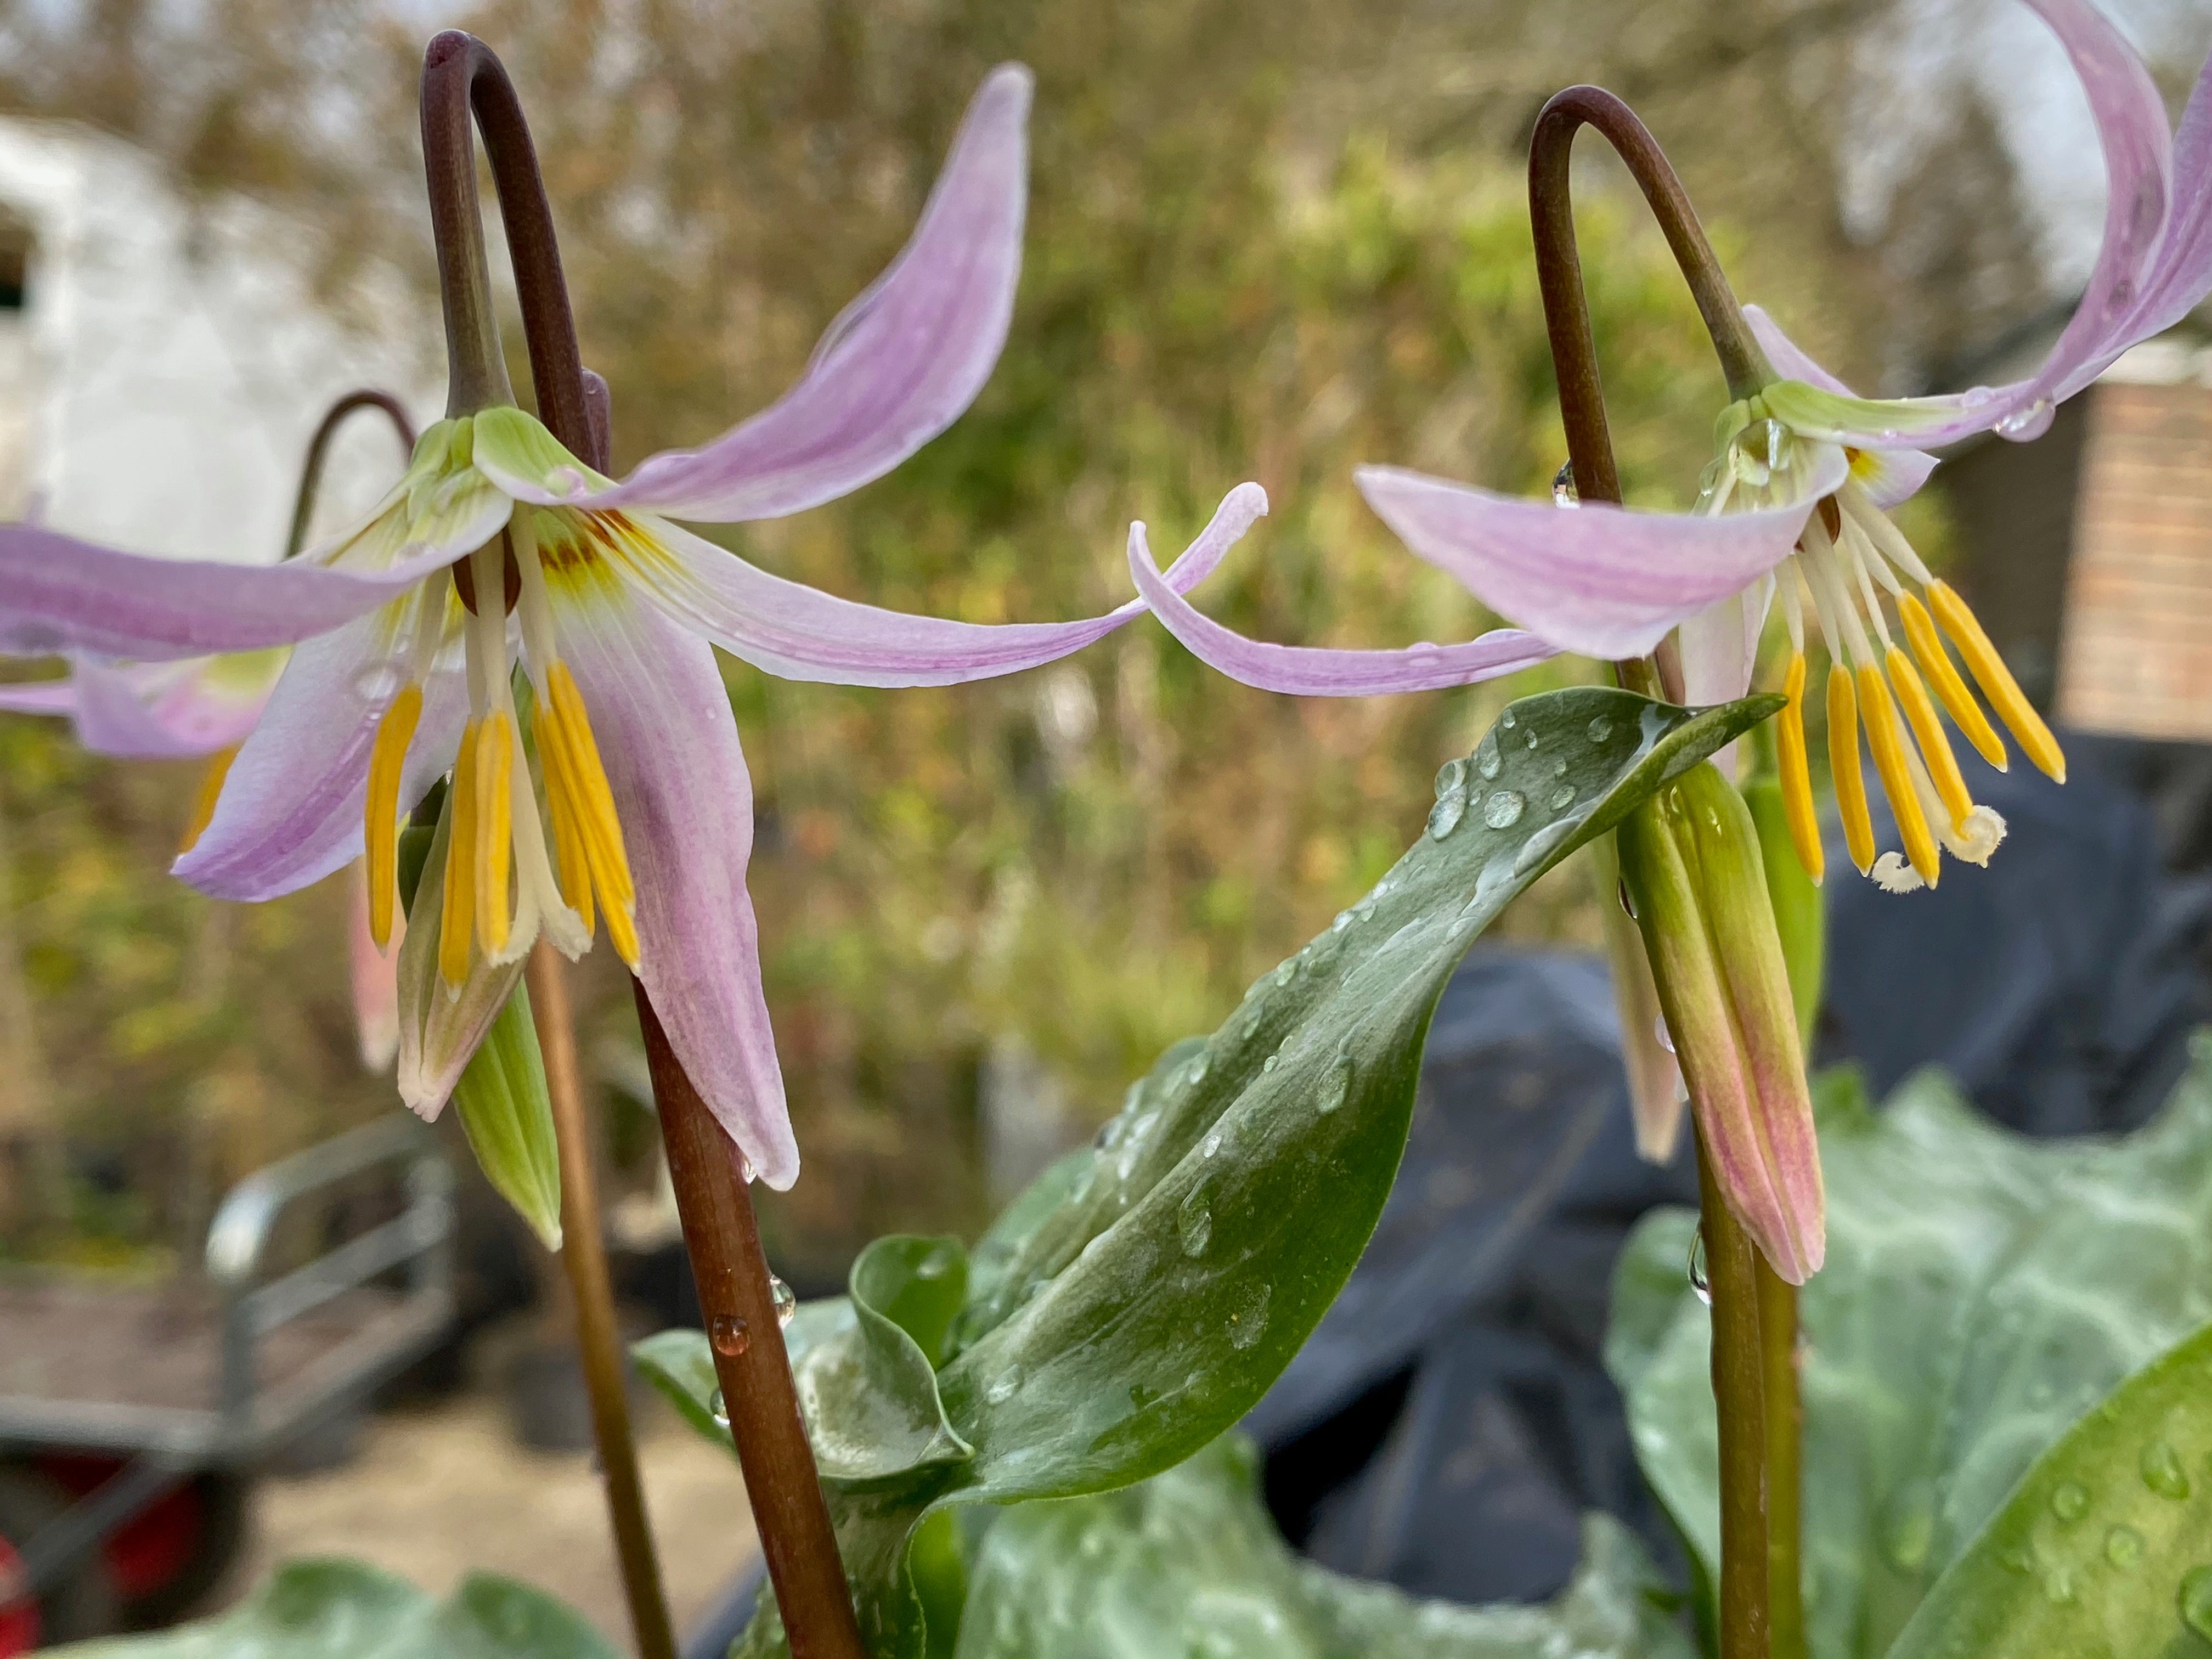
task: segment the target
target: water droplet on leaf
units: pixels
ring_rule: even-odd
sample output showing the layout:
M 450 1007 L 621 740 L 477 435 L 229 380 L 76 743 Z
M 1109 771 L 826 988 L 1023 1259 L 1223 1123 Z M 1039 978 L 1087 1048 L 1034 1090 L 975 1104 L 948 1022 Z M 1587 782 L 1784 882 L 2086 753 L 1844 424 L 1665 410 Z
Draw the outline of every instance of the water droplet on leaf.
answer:
M 1601 715 L 1593 718 L 1589 723 L 1586 732 L 1589 739 L 1593 744 L 1604 744 L 1612 734 L 1613 723 L 1609 717 Z
M 2212 1640 L 2212 1565 L 2199 1565 L 2191 1569 L 2182 1578 L 2177 1595 L 2177 1608 L 2181 1620 L 2189 1629 L 2209 1640 Z
M 1431 840 L 1441 842 L 1449 837 L 1462 822 L 1465 810 L 1464 795 L 1455 793 L 1437 800 L 1428 816 L 1426 833 Z
M 1349 1097 L 1355 1077 L 1355 1062 L 1341 1043 L 1321 1087 L 1316 1103 L 1317 1109 L 1323 1115 L 1330 1114 L 1342 1107 Z
M 1491 828 L 1499 830 L 1509 828 L 1521 817 L 1525 805 L 1524 799 L 1517 791 L 1500 790 L 1491 793 L 1485 804 L 1483 814 L 1485 823 Z
M 1187 1195 L 1178 1211 L 1178 1233 L 1182 1254 L 1194 1260 L 1202 1255 L 1212 1240 L 1212 1219 L 1205 1187 L 1201 1184 Z
M 1561 784 L 1553 790 L 1548 800 L 1549 809 L 1554 811 L 1563 811 L 1572 805 L 1576 798 L 1577 789 L 1571 784 Z
M 711 1345 L 716 1352 L 726 1357 L 736 1358 L 745 1352 L 750 1344 L 750 1332 L 746 1321 L 738 1315 L 718 1315 L 711 1321 L 708 1334 Z
M 1509 730 L 1515 728 L 1517 723 L 1517 717 L 1512 708 L 1509 707 L 1501 715 L 1499 723 L 1503 728 Z
M 2174 1447 L 2159 1439 L 2144 1446 L 2140 1462 L 2140 1471 L 2144 1485 L 2159 1496 L 2175 1501 L 2187 1500 L 2191 1493 L 2191 1484 Z
M 730 1419 L 724 1394 L 721 1389 L 716 1389 L 711 1395 L 708 1401 L 708 1408 L 711 1418 L 717 1425 L 726 1430 L 730 1426 Z
M 1448 762 L 1435 775 L 1434 793 L 1439 801 L 1448 796 L 1458 793 L 1463 787 L 1467 767 L 1463 760 L 1455 758 Z
M 1494 737 L 1486 737 L 1478 748 L 1475 757 L 1475 769 L 1482 779 L 1488 781 L 1497 778 L 1502 768 L 1502 758 Z
M 2105 1546 L 2106 1557 L 2114 1566 L 2124 1569 L 2134 1567 L 2142 1559 L 2145 1546 L 2143 1535 L 2133 1528 L 2118 1524 L 2108 1532 Z
M 1019 1373 L 1017 1368 L 1010 1367 L 987 1386 L 984 1395 L 987 1402 L 994 1405 L 1002 1404 L 1012 1395 L 1019 1383 Z
M 1262 1283 L 1249 1288 L 1239 1298 L 1237 1308 L 1231 1314 L 1228 1335 L 1231 1348 L 1240 1352 L 1249 1350 L 1261 1340 L 1266 1329 L 1272 1285 Z
M 2060 1521 L 2069 1522 L 2079 1519 L 2087 1510 L 2090 1500 L 2088 1492 L 2076 1482 L 2062 1482 L 2051 1493 L 2051 1507 L 2053 1513 Z

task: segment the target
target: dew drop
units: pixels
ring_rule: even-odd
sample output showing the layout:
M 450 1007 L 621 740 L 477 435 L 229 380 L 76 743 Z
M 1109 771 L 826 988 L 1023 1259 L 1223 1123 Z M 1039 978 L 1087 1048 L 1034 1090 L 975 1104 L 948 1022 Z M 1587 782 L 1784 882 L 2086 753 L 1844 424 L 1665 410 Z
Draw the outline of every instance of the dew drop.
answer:
M 357 671 L 351 678 L 353 690 L 362 701 L 372 703 L 382 703 L 396 696 L 407 679 L 398 661 L 385 659 L 370 664 Z
M 1316 1106 L 1319 1112 L 1324 1115 L 1334 1113 L 1346 1103 L 1355 1079 L 1355 1063 L 1344 1044 L 1340 1043 L 1317 1097 Z
M 726 1430 L 730 1427 L 730 1419 L 723 1391 L 717 1388 L 711 1395 L 708 1401 L 708 1408 L 711 1418 L 717 1425 Z
M 1624 877 L 1618 882 L 1617 898 L 1622 912 L 1632 921 L 1638 920 L 1638 915 L 1632 892 Z
M 771 1275 L 770 1282 L 772 1299 L 779 1328 L 788 1327 L 797 1310 L 797 1297 L 790 1286 L 778 1277 Z
M 1210 1053 L 1202 1052 L 1192 1060 L 1186 1073 L 1186 1080 L 1188 1085 L 1194 1087 L 1204 1082 L 1210 1071 Z
M 744 1353 L 750 1345 L 750 1332 L 746 1321 L 738 1315 L 717 1315 L 711 1322 L 708 1334 L 711 1345 L 716 1352 L 726 1357 L 735 1358 Z
M 1886 1553 L 1893 1565 L 1904 1573 L 1917 1573 L 1927 1565 L 1933 1547 L 1936 1520 L 1936 1495 L 1931 1483 L 1917 1480 L 1902 1491 L 1895 1500 L 1886 1531 Z
M 1526 747 L 1532 751 L 1539 747 L 1539 734 L 1532 729 L 1526 735 Z
M 1019 1373 L 1017 1368 L 1010 1367 L 986 1387 L 984 1396 L 988 1403 L 997 1405 L 1005 1403 L 1014 1393 L 1019 1383 Z
M 2113 1566 L 2124 1569 L 2132 1568 L 2141 1560 L 2145 1548 L 2145 1540 L 2140 1532 L 2130 1526 L 2116 1525 L 2108 1532 L 2105 1544 L 2105 1554 Z
M 1202 1256 L 1211 1242 L 1213 1224 L 1205 1186 L 1201 1184 L 1191 1191 L 1179 1208 L 1177 1224 L 1179 1239 L 1183 1255 L 1194 1259 Z
M 1435 795 L 1439 800 L 1459 793 L 1463 787 L 1468 766 L 1464 760 L 1455 758 L 1448 762 L 1436 775 L 1434 784 Z
M 1575 508 L 1579 507 L 1579 497 L 1571 460 L 1563 464 L 1555 474 L 1552 485 L 1552 495 L 1556 507 L 1562 508 Z
M 1508 789 L 1492 792 L 1486 799 L 1483 812 L 1484 822 L 1491 828 L 1499 830 L 1509 828 L 1519 819 L 1525 805 L 1524 798 L 1518 792 Z
M 1563 757 L 1554 763 L 1553 771 L 1555 776 L 1564 777 L 1569 769 L 1570 762 Z
M 1665 1018 L 1663 1015 L 1654 1018 L 1654 1036 L 1659 1046 L 1671 1055 L 1675 1051 Z
M 2177 1596 L 2177 1607 L 2181 1620 L 2189 1629 L 2209 1640 L 2212 1640 L 2212 1565 L 2201 1565 L 2191 1569 L 2181 1580 Z
M 1279 1054 L 1272 1053 L 1264 1059 L 1261 1068 L 1263 1073 L 1271 1073 L 1278 1068 L 1279 1062 Z
M 1574 786 L 1564 783 L 1555 787 L 1549 798 L 1548 804 L 1550 810 L 1556 811 L 1563 811 L 1572 805 L 1577 796 L 1577 791 Z
M 1499 723 L 1502 727 L 1508 730 L 1514 729 L 1517 724 L 1517 717 L 1512 708 L 1509 707 L 1501 715 Z
M 2090 1500 L 2089 1492 L 2077 1483 L 2069 1481 L 2062 1483 L 2053 1490 L 2050 1502 L 2052 1513 L 2061 1522 L 2070 1522 L 2080 1519 L 2088 1508 Z
M 1475 769 L 1480 776 L 1486 781 L 1493 780 L 1498 777 L 1502 768 L 1502 758 L 1495 738 L 1486 738 L 1476 751 L 1475 759 Z
M 2071 1606 L 2076 1599 L 2070 1571 L 2063 1565 L 2054 1568 L 2043 1577 L 2042 1585 L 2045 1599 L 2055 1606 Z
M 1228 1335 L 1231 1348 L 1240 1352 L 1249 1350 L 1261 1340 L 1267 1327 L 1271 1285 L 1261 1283 L 1248 1289 L 1238 1299 L 1238 1305 L 1230 1316 Z
M 1601 715 L 1592 718 L 1587 727 L 1587 735 L 1592 743 L 1603 744 L 1610 738 L 1613 729 L 1613 722 L 1609 717 Z
M 2014 441 L 2028 441 L 2040 436 L 2049 429 L 2056 412 L 2049 398 L 2039 398 L 2031 404 L 2003 416 L 1996 422 L 1994 429 L 2001 435 Z
M 1428 816 L 1425 833 L 1431 840 L 1441 842 L 1449 837 L 1462 822 L 1465 811 L 1465 798 L 1462 793 L 1455 793 L 1437 800 Z
M 2186 1500 L 2191 1495 L 2191 1484 L 2177 1452 L 2168 1443 L 2159 1439 L 2144 1446 L 2139 1466 L 2143 1485 L 2159 1496 L 2174 1501 Z
M 1201 1141 L 1200 1150 L 1202 1158 L 1210 1159 L 1218 1154 L 1223 1143 L 1223 1134 L 1217 1130 L 1207 1133 Z
M 1701 1304 L 1710 1308 L 1711 1302 L 1710 1285 L 1706 1267 L 1704 1233 L 1701 1228 L 1693 1232 L 1686 1264 L 1686 1276 L 1689 1285 Z

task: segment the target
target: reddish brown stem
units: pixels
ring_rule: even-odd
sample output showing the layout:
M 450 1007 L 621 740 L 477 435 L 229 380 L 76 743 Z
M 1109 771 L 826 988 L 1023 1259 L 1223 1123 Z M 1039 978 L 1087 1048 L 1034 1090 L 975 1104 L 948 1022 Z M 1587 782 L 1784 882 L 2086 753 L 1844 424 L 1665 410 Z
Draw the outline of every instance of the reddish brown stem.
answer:
M 861 1659 L 864 1652 L 830 1516 L 805 1431 L 740 1155 L 681 1066 L 641 984 L 636 984 L 635 1000 L 681 1223 L 725 1404 L 778 1605 L 795 1659 Z
M 380 410 L 390 419 L 403 450 L 411 455 L 417 438 L 405 408 L 392 394 L 375 389 L 360 389 L 343 395 L 326 412 L 312 437 L 302 468 L 284 555 L 287 559 L 297 554 L 305 544 L 331 442 L 347 418 L 358 410 L 373 407 Z

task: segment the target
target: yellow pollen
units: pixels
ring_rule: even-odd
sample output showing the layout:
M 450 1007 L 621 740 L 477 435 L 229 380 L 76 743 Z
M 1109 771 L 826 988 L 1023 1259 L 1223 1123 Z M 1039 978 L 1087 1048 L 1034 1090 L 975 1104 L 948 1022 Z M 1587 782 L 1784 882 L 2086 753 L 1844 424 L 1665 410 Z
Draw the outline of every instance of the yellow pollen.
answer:
M 371 933 L 380 952 L 388 948 L 392 935 L 397 896 L 396 854 L 399 796 L 406 754 L 421 714 L 423 693 L 419 684 L 409 684 L 394 698 L 380 720 L 370 760 L 365 811 L 365 826 Z
M 549 793 L 558 797 L 555 807 L 556 848 L 564 820 L 575 840 L 604 908 L 610 940 L 624 961 L 635 968 L 639 954 L 634 921 L 635 888 L 617 815 L 583 701 L 567 665 L 556 660 L 548 669 L 545 727 L 549 740 L 543 747 L 555 760 L 548 773 Z M 562 857 L 564 893 L 572 878 L 566 854 Z M 575 905 L 572 896 L 570 904 L 588 916 L 588 907 Z
M 1791 656 L 1784 688 L 1788 702 L 1778 718 L 1778 756 L 1785 816 L 1795 850 L 1802 865 L 1816 886 L 1823 880 L 1826 860 L 1815 817 L 1803 727 L 1802 701 L 1808 666 L 1802 651 Z
M 465 731 L 459 750 L 448 799 L 449 821 L 439 955 L 440 975 L 449 987 L 458 988 L 466 978 L 475 908 L 471 879 L 475 866 L 477 787 L 475 783 L 478 724 L 471 721 Z
M 541 753 L 546 773 L 547 799 L 554 838 L 559 880 L 564 902 L 580 916 L 584 933 L 589 935 L 594 925 L 594 908 L 587 856 L 574 819 L 562 775 L 563 759 L 562 746 L 552 729 L 551 720 L 541 723 Z
M 1927 589 L 1936 619 L 1958 647 L 1986 696 L 2029 757 L 2054 781 L 2063 783 L 2067 773 L 2063 754 L 2050 729 L 2031 705 L 1970 609 L 1949 585 L 1938 580 Z
M 1856 696 L 1850 671 L 1843 663 L 1832 664 L 1826 683 L 1829 753 L 1832 775 L 1850 855 L 1862 875 L 1869 871 L 1875 857 L 1875 842 L 1861 769 Z
M 1925 606 L 1910 593 L 1898 597 L 1898 608 L 1914 655 L 1946 711 L 1981 756 L 2000 772 L 2008 769 L 2005 746 L 1953 665 Z
M 1858 687 L 1869 744 L 1903 842 L 1908 861 L 1930 888 L 1937 884 L 1940 855 L 1908 771 L 1897 714 L 1880 671 L 1872 665 L 1863 665 L 1857 671 Z
M 508 878 L 512 842 L 512 726 L 504 710 L 495 710 L 479 725 L 472 782 L 476 797 L 473 892 L 476 910 L 475 928 L 488 956 L 504 951 L 509 934 Z
M 1893 646 L 1888 654 L 1887 671 L 1898 700 L 1929 768 L 1936 793 L 1951 820 L 1952 832 L 1963 836 L 1973 804 L 1955 757 L 1938 720 L 1935 708 L 1911 660 L 1901 649 Z
M 194 799 L 188 823 L 180 841 L 179 855 L 191 851 L 211 822 L 228 772 L 239 751 L 239 745 L 233 745 L 214 753 L 210 758 Z

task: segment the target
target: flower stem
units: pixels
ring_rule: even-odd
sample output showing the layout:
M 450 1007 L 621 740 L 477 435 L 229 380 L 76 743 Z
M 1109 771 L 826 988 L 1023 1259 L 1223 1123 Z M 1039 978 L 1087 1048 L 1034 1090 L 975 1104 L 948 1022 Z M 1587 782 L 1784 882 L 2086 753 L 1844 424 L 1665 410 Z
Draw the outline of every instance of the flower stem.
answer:
M 709 1344 L 775 1596 L 794 1659 L 862 1659 L 863 1650 L 848 1589 L 797 1398 L 769 1274 L 738 1153 L 684 1071 L 641 984 L 633 985 L 677 1205 L 708 1330 L 732 1336 Z
M 382 410 L 390 419 L 404 450 L 411 456 L 417 437 L 404 406 L 392 394 L 375 389 L 360 389 L 343 395 L 328 410 L 313 434 L 303 464 L 283 557 L 295 556 L 305 544 L 331 440 L 348 416 L 359 410 L 373 407 Z
M 1747 398 L 1777 377 L 1751 331 L 1681 182 L 1649 130 L 1622 100 L 1601 88 L 1577 85 L 1555 94 L 1540 112 L 1531 140 L 1529 173 L 1532 227 L 1553 352 L 1561 378 L 1563 404 L 1570 374 L 1578 380 L 1579 401 L 1594 407 L 1598 400 L 1598 374 L 1572 221 L 1571 164 L 1573 136 L 1584 124 L 1595 128 L 1628 167 L 1665 234 L 1711 337 L 1733 398 Z M 1609 451 L 1586 468 L 1571 424 L 1568 439 L 1582 495 L 1616 501 L 1621 498 Z
M 1723 1199 L 1699 1135 L 1701 1217 L 1712 1325 L 1711 1370 L 1718 1419 L 1722 1557 L 1718 1613 L 1720 1659 L 1769 1659 L 1769 1559 L 1764 1371 L 1757 1252 Z
M 594 1437 L 629 1615 L 641 1659 L 675 1659 L 676 1646 L 643 1497 L 626 1392 L 627 1377 L 600 1223 L 592 1153 L 582 1101 L 565 965 L 549 942 L 540 938 L 528 957 L 526 976 L 547 1081 L 560 1159 L 563 1243 L 560 1255 L 573 1297 L 578 1346 L 590 1401 Z
M 1798 1291 L 1753 1249 L 1762 1364 L 1767 1507 L 1770 1616 L 1772 1659 L 1806 1659 L 1806 1645 L 1801 1545 L 1802 1406 L 1798 1364 Z

